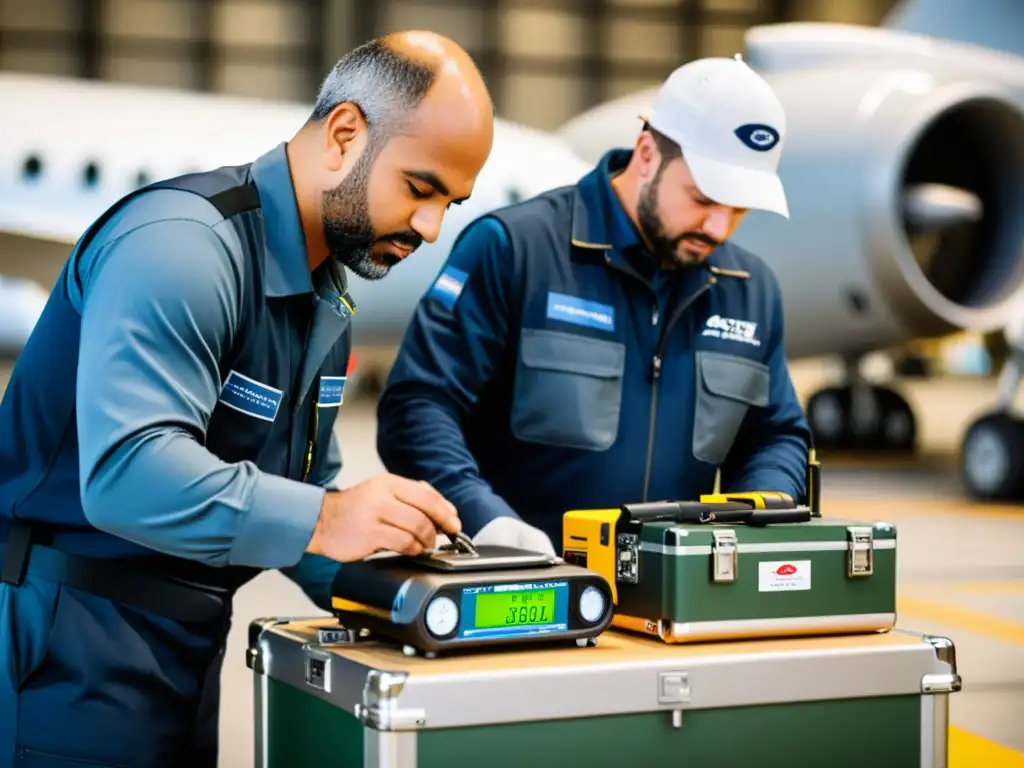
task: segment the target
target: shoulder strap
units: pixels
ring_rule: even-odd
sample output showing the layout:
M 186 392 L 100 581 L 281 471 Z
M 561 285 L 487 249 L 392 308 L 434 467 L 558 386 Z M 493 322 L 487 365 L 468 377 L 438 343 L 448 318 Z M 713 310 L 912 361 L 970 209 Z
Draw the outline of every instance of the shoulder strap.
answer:
M 149 191 L 160 189 L 175 189 L 191 192 L 207 199 L 225 219 L 260 207 L 259 193 L 249 171 L 251 164 L 228 166 L 206 172 L 195 173 L 156 182 L 133 191 L 118 200 L 90 225 L 75 245 L 73 253 L 84 249 L 109 220 L 130 201 Z
M 212 171 L 185 175 L 155 183 L 144 189 L 176 189 L 192 192 L 206 198 L 225 219 L 260 207 L 259 193 L 250 173 L 250 164 L 218 168 Z
M 261 203 L 258 190 L 250 172 L 251 163 L 237 166 L 226 166 L 209 171 L 190 174 L 156 182 L 133 191 L 113 204 L 87 229 L 74 248 L 71 255 L 84 249 L 109 220 L 130 201 L 148 191 L 162 189 L 174 189 L 195 193 L 210 202 L 225 220 L 260 207 Z M 220 365 L 220 375 L 223 382 L 238 355 L 240 342 L 237 338 L 235 344 Z

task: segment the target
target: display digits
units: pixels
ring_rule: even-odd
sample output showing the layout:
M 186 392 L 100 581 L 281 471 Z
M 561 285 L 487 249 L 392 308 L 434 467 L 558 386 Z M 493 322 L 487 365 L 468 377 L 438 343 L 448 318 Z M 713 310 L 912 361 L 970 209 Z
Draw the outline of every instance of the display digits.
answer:
M 554 622 L 555 606 L 555 590 L 543 589 L 542 590 L 507 593 L 483 593 L 476 596 L 476 627 L 516 626 L 548 624 Z
M 505 620 L 506 625 L 511 625 L 527 623 L 547 623 L 549 619 L 546 605 L 537 606 L 537 605 L 528 606 L 524 604 L 517 606 L 512 604 L 509 608 L 509 612 Z M 528 602 L 525 595 L 523 603 Z M 513 596 L 513 602 L 515 602 L 515 596 Z

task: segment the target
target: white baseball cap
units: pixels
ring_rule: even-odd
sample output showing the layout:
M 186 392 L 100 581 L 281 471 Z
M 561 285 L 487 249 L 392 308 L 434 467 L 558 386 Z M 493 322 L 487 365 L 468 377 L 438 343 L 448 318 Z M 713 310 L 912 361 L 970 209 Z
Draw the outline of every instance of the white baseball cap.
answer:
M 765 210 L 789 217 L 787 199 L 777 171 L 786 130 L 785 112 L 781 102 L 769 84 L 743 61 L 738 54 L 735 58 L 703 58 L 677 68 L 658 91 L 652 110 L 641 117 L 652 127 L 679 145 L 696 184 L 702 193 L 716 202 L 734 207 Z

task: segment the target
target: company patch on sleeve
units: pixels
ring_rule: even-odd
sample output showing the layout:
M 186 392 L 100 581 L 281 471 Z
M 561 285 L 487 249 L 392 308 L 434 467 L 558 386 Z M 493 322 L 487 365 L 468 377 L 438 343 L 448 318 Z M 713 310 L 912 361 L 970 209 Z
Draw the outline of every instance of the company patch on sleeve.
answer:
M 283 395 L 282 391 L 269 386 L 236 372 L 232 369 L 223 387 L 219 400 L 223 404 L 233 409 L 262 420 L 274 421 Z
M 607 331 L 614 331 L 615 326 L 614 315 L 614 308 L 611 306 L 556 292 L 548 292 L 547 318 Z
M 318 400 L 318 407 L 337 407 L 341 405 L 343 401 L 344 389 L 347 377 L 329 376 L 322 376 L 320 380 Z
M 467 273 L 448 265 L 436 279 L 430 290 L 428 295 L 438 300 L 448 309 L 452 309 L 461 292 L 468 277 Z

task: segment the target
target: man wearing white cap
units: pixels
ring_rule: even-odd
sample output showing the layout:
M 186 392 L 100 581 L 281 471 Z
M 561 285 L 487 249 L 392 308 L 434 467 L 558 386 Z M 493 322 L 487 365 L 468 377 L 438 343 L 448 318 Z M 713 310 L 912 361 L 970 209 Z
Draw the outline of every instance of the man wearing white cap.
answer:
M 499 543 L 550 552 L 561 548 L 561 516 L 569 509 L 606 508 L 647 500 L 690 500 L 713 491 L 719 470 L 722 491 L 780 491 L 804 497 L 809 431 L 786 366 L 780 288 L 764 261 L 728 240 L 750 208 L 789 217 L 786 199 L 777 171 L 786 133 L 784 109 L 768 84 L 739 59 L 709 58 L 679 67 L 664 83 L 632 149 L 613 149 L 575 185 L 556 189 L 482 217 L 463 230 L 437 280 L 418 305 L 379 405 L 378 450 L 389 471 L 428 481 L 457 506 L 465 530 L 478 543 Z

